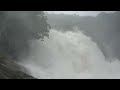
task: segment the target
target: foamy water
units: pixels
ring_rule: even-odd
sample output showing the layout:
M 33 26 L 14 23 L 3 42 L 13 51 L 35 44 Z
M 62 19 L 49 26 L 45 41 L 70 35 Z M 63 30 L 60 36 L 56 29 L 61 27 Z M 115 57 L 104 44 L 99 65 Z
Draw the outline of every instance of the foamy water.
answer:
M 82 32 L 78 31 L 79 32 L 67 32 L 65 33 L 54 30 L 51 30 L 49 39 L 46 38 L 44 42 L 38 41 L 33 41 L 31 47 L 32 47 L 32 51 L 30 54 L 30 56 L 27 61 L 22 64 L 31 72 L 31 74 L 35 77 L 41 79 L 73 79 L 96 78 L 120 78 L 120 62 L 116 59 L 113 60 L 115 61 L 111 63 L 107 61 L 101 51 L 96 44 L 96 43 L 93 42 L 90 37 L 85 36 Z

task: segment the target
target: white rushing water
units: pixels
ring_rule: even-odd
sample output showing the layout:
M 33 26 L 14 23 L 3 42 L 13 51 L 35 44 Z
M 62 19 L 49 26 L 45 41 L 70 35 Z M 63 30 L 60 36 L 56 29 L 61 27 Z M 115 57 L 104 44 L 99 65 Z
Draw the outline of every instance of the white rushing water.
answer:
M 34 41 L 31 46 L 32 47 L 32 51 L 30 54 L 30 56 L 23 64 L 31 73 L 34 77 L 41 79 L 82 79 L 93 78 L 91 79 L 98 78 L 96 79 L 105 78 L 120 78 L 120 63 L 117 59 L 112 62 L 111 63 L 107 61 L 101 51 L 96 44 L 96 43 L 93 42 L 90 37 L 88 37 L 81 32 L 80 31 L 72 32 L 60 32 L 55 30 L 51 30 L 49 39 L 46 38 L 44 42 L 38 41 Z

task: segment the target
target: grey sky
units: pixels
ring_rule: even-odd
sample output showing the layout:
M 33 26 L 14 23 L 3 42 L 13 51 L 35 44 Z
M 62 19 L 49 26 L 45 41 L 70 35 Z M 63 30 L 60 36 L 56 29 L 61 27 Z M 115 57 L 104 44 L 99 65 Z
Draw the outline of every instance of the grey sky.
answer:
M 99 14 L 101 12 L 105 12 L 110 13 L 115 11 L 47 11 L 45 12 L 51 13 L 62 14 L 60 13 L 69 14 L 79 14 L 81 16 L 95 16 Z

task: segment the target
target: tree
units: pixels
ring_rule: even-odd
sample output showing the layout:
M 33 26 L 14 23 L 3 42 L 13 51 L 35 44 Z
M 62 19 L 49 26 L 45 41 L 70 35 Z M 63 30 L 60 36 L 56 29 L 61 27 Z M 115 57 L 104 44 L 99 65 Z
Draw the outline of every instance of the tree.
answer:
M 86 35 L 91 37 L 93 41 L 95 41 L 98 45 L 102 51 L 105 56 L 105 57 L 109 57 L 111 58 L 116 57 L 120 59 L 120 47 L 119 49 L 120 43 L 120 39 L 119 41 L 120 37 L 120 11 L 116 11 L 112 13 L 101 12 L 99 15 L 95 16 L 97 17 L 89 16 L 81 16 L 65 15 L 49 14 L 45 14 L 48 16 L 49 20 L 48 22 L 54 27 L 52 28 L 58 29 L 62 27 L 63 30 L 73 30 L 69 28 L 71 28 L 75 26 L 76 26 L 82 30 Z M 57 27 L 59 28 L 56 28 Z
M 48 37 L 49 37 L 49 32 L 50 26 L 47 22 L 47 17 L 45 16 L 43 11 L 4 11 L 0 12 L 0 54 L 9 55 L 13 57 L 17 58 L 23 53 L 27 53 L 29 49 L 29 41 L 32 40 L 40 39 L 43 40 L 45 36 Z

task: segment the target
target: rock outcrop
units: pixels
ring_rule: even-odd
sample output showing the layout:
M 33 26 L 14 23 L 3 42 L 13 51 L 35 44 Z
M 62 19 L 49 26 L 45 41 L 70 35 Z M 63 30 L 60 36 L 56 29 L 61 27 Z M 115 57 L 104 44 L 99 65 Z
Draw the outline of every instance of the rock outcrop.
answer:
M 0 57 L 0 79 L 35 79 L 35 78 L 29 75 L 25 68 L 19 65 L 13 60 L 12 59 L 7 57 L 8 58 L 4 57 Z

